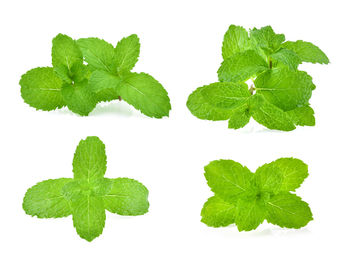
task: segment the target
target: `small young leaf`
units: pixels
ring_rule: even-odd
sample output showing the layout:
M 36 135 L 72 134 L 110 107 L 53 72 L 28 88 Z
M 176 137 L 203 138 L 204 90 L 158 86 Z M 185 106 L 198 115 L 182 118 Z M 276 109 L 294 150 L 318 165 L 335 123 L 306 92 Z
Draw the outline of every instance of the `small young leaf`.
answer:
M 230 26 L 226 33 L 225 34 L 222 47 L 222 53 L 223 59 L 227 59 L 231 57 L 233 55 L 240 52 L 243 52 L 251 48 L 251 45 L 248 33 L 244 28 L 240 26 L 230 25 Z
M 263 204 L 260 200 L 256 199 L 250 200 L 251 201 L 240 199 L 237 203 L 235 218 L 235 222 L 239 231 L 248 231 L 256 229 L 260 224 L 262 224 L 266 217 L 266 209 L 265 209 Z
M 204 205 L 202 210 L 201 213 L 202 218 L 201 221 L 207 225 L 211 227 L 224 227 L 234 223 L 235 212 L 236 212 L 234 204 L 226 202 L 217 196 L 212 196 L 214 197 L 210 197 Z
M 115 58 L 118 72 L 121 71 L 125 71 L 123 70 L 129 71 L 134 67 L 138 59 L 140 52 L 140 45 L 138 36 L 134 34 L 133 34 L 128 37 L 123 38 L 121 41 L 119 41 L 115 49 Z
M 329 60 L 325 53 L 322 51 L 316 46 L 309 42 L 302 41 L 302 40 L 295 41 L 297 42 L 289 41 L 283 43 L 282 47 L 293 51 L 300 57 L 303 62 L 317 63 L 324 64 L 328 64 Z
M 301 61 L 300 57 L 293 51 L 286 49 L 283 48 L 279 50 L 271 55 L 270 57 L 275 60 L 289 67 L 290 70 L 296 71 Z
M 232 113 L 229 120 L 228 125 L 229 128 L 238 129 L 243 127 L 250 122 L 251 115 L 249 111 L 249 106 L 247 102 L 245 102 L 240 105 L 236 107 L 232 110 Z
M 268 26 L 264 27 L 260 28 L 262 29 L 257 29 L 255 28 L 250 31 L 250 34 L 251 38 L 256 45 L 265 51 L 266 55 L 268 55 L 268 56 L 272 53 L 278 50 L 283 42 L 285 41 L 285 36 L 282 34 L 276 34 L 273 30 L 271 26 Z

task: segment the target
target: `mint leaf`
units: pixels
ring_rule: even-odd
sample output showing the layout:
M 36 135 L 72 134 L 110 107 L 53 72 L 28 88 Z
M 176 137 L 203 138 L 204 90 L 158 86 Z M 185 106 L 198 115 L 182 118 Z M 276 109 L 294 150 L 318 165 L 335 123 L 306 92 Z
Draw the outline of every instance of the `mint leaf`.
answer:
M 117 91 L 118 86 L 121 82 L 121 78 L 105 71 L 95 70 L 92 74 L 89 81 L 89 86 L 91 90 L 97 93 L 103 91 L 101 90 L 110 89 L 114 89 Z
M 233 202 L 241 195 L 247 193 L 250 187 L 252 178 L 253 178 L 253 173 L 250 172 L 248 168 L 244 167 L 240 164 L 231 160 L 219 160 L 209 163 L 205 168 L 205 176 L 207 180 L 209 186 L 214 193 L 224 200 L 229 202 Z
M 53 68 L 47 67 L 39 67 L 41 68 L 36 68 L 29 71 L 21 77 L 19 84 L 21 85 L 21 93 L 22 97 L 26 103 L 33 107 L 37 109 L 48 111 L 57 109 L 65 106 L 61 92 L 62 84 L 62 80 L 58 77 L 56 75 Z
M 248 231 L 256 229 L 265 219 L 266 215 L 266 209 L 265 209 L 263 204 L 260 200 L 256 199 L 250 201 L 248 200 L 239 199 L 237 203 L 236 211 L 235 216 L 235 222 L 239 231 Z
M 81 140 L 74 155 L 73 166 L 74 179 L 65 178 L 43 181 L 28 189 L 23 200 L 23 208 L 28 215 L 36 216 L 39 218 L 55 218 L 73 215 L 73 224 L 79 236 L 87 241 L 91 241 L 102 233 L 105 223 L 105 210 L 122 215 L 141 215 L 148 212 L 148 189 L 138 181 L 126 178 L 109 179 L 104 177 L 106 169 L 106 160 L 105 147 L 102 141 L 97 137 L 88 137 L 84 140 Z
M 228 59 L 224 60 L 219 69 L 218 72 L 219 81 L 224 82 L 244 82 L 249 79 L 268 69 L 268 64 L 258 53 L 253 50 L 247 50 L 247 51 L 234 54 Z
M 238 163 L 231 160 L 222 160 L 212 161 L 209 165 L 205 166 L 205 176 L 211 189 L 215 195 L 209 199 L 204 205 L 201 214 L 203 223 L 213 227 L 226 226 L 230 224 L 236 224 L 239 231 L 249 231 L 255 229 L 266 220 L 270 223 L 283 227 L 292 228 L 299 228 L 305 226 L 308 222 L 312 220 L 312 214 L 308 204 L 304 202 L 297 196 L 288 192 L 297 189 L 307 176 L 307 165 L 300 160 L 292 158 L 281 158 L 273 162 L 265 164 L 258 168 L 256 172 L 252 173 L 245 167 Z
M 101 39 L 95 38 L 83 38 L 76 41 L 81 50 L 83 54 L 85 61 L 94 69 L 101 70 L 109 72 L 116 72 L 116 67 L 114 47 L 112 45 Z
M 314 86 L 311 78 L 306 72 L 298 71 L 293 72 L 286 69 L 279 68 L 264 73 L 257 77 L 254 83 L 258 94 L 263 95 L 266 100 L 280 108 L 285 111 L 294 110 L 296 107 L 306 105 L 311 97 L 313 88 Z
M 233 204 L 228 203 L 224 201 L 220 198 L 216 196 L 214 196 L 209 198 L 207 202 L 205 203 L 201 212 L 202 219 L 201 220 L 202 222 L 211 227 L 222 227 L 227 226 L 234 223 L 235 209 L 235 205 Z
M 138 59 L 140 52 L 140 45 L 138 36 L 134 34 L 133 34 L 128 37 L 123 38 L 121 41 L 119 41 L 115 49 L 115 56 L 118 72 L 126 70 L 126 71 L 130 71 L 135 65 L 138 60 Z
M 240 26 L 230 25 L 230 26 L 226 33 L 225 32 L 222 48 L 222 53 L 223 59 L 227 59 L 231 57 L 233 55 L 240 52 L 243 52 L 251 48 L 251 45 L 248 33 L 244 28 Z
M 298 67 L 301 62 L 301 60 L 299 56 L 293 51 L 283 48 L 272 54 L 271 55 L 270 57 L 275 60 L 289 67 L 289 69 L 296 71 Z
M 228 125 L 229 128 L 238 129 L 243 127 L 250 122 L 251 115 L 249 111 L 249 106 L 248 102 L 245 102 L 238 106 L 233 109 L 229 120 Z
M 289 41 L 283 43 L 282 47 L 291 50 L 297 54 L 300 57 L 301 61 L 306 62 L 314 63 L 327 64 L 329 63 L 329 60 L 325 53 L 322 51 L 316 46 L 309 42 L 307 42 L 300 40 L 295 41 L 297 42 Z
M 265 27 L 260 28 L 262 29 L 257 29 L 255 28 L 250 31 L 250 36 L 253 41 L 257 46 L 265 51 L 266 55 L 269 55 L 274 52 L 278 50 L 283 42 L 285 41 L 285 36 L 282 34 L 276 34 L 273 30 L 271 26 L 267 26 Z
M 64 197 L 61 191 L 63 186 L 68 183 L 72 181 L 72 179 L 66 178 L 60 178 L 62 179 L 47 180 L 40 182 L 34 186 L 28 189 L 23 200 L 23 208 L 28 215 L 35 216 L 39 218 L 57 218 L 69 216 L 72 212 L 69 202 Z
M 148 199 L 148 191 L 146 187 L 139 182 L 135 180 L 127 178 L 118 178 L 116 179 L 111 179 L 112 186 L 110 191 L 104 197 L 105 208 L 112 213 L 116 213 L 120 215 L 124 215 L 131 216 L 140 215 L 144 214 L 148 212 L 149 204 Z
M 294 109 L 287 112 L 287 113 L 295 125 L 304 126 L 314 126 L 315 124 L 315 120 L 314 113 L 313 109 L 309 106 L 301 106 L 303 107 L 298 107 Z
M 285 112 L 269 102 L 261 95 L 256 94 L 251 99 L 251 107 L 250 111 L 254 120 L 268 128 L 273 129 L 285 131 L 290 131 L 295 129 L 294 123 L 293 123 L 288 114 L 285 113 Z
M 123 100 L 132 105 L 138 110 L 142 113 L 150 117 L 161 118 L 165 116 L 169 116 L 169 112 L 171 108 L 170 101 L 166 91 L 159 82 L 149 75 L 145 73 L 130 73 L 124 76 L 119 86 L 118 90 L 119 94 Z
M 305 226 L 313 219 L 311 211 L 307 203 L 301 200 L 301 198 L 295 195 L 288 192 L 285 192 L 274 196 L 268 201 L 266 205 L 267 209 L 267 215 L 266 220 L 270 223 L 277 225 L 281 227 L 292 228 L 300 228 Z

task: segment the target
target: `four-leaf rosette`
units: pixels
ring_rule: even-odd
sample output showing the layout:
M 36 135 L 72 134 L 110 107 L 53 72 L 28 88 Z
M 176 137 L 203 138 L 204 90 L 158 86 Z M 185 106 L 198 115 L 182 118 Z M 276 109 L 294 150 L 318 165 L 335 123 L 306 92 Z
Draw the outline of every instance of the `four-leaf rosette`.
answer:
M 219 160 L 213 161 L 205 167 L 205 176 L 209 186 L 215 194 L 205 203 L 201 212 L 202 222 L 211 227 L 224 227 L 235 223 L 239 231 L 248 231 L 256 229 L 265 220 L 269 223 L 287 228 L 300 228 L 306 226 L 312 219 L 312 213 L 307 203 L 301 200 L 301 198 L 291 192 L 297 189 L 308 175 L 308 168 L 306 164 L 299 159 L 289 158 L 281 158 L 273 162 L 264 165 L 260 167 L 253 173 L 247 168 L 236 162 L 231 160 Z
M 213 83 L 196 89 L 188 98 L 187 106 L 193 115 L 201 119 L 214 121 L 223 120 L 229 120 L 229 128 L 239 129 L 245 126 L 252 118 L 267 128 L 286 131 L 294 130 L 298 126 L 315 126 L 314 110 L 308 104 L 315 86 L 310 76 L 304 71 L 298 70 L 298 66 L 303 62 L 329 64 L 327 56 L 316 46 L 311 43 L 303 41 L 285 41 L 284 34 L 276 34 L 270 26 L 259 29 L 254 28 L 248 33 L 243 27 L 231 25 L 225 35 L 222 47 L 223 61 L 218 71 L 219 82 Z M 247 83 L 250 79 L 254 84 L 249 88 Z
M 105 221 L 106 217 L 105 210 L 121 215 L 133 216 L 142 215 L 148 212 L 149 205 L 148 198 L 148 191 L 146 187 L 138 181 L 127 178 L 120 178 L 112 179 L 103 177 L 107 167 L 107 163 L 104 143 L 97 137 L 88 137 L 84 140 L 81 140 L 76 150 L 73 161 L 73 168 L 74 178 L 67 178 L 51 179 L 43 181 L 28 189 L 23 200 L 23 208 L 28 215 L 35 216 L 39 218 L 58 218 L 73 215 L 73 224 L 79 236 L 87 241 L 91 241 L 101 234 L 105 225 Z
M 41 67 L 33 69 L 24 74 L 20 81 L 22 97 L 26 103 L 37 109 L 49 111 L 67 106 L 73 112 L 85 116 L 89 114 L 99 102 L 111 101 L 117 99 L 126 101 L 144 114 L 150 117 L 161 118 L 168 115 L 171 107 L 167 92 L 160 83 L 149 74 L 131 72 L 138 59 L 140 51 L 139 38 L 134 34 L 120 40 L 115 47 L 103 40 L 96 38 L 84 38 L 76 41 L 66 35 L 60 34 L 53 39 L 52 46 L 52 67 Z

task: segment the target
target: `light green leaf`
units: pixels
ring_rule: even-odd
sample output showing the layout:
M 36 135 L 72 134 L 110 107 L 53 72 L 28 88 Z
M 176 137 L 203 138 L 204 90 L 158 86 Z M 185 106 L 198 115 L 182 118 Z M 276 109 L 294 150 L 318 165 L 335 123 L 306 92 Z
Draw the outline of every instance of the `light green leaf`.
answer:
M 171 108 L 170 101 L 167 92 L 160 83 L 151 76 L 145 73 L 131 73 L 123 77 L 118 89 L 119 94 L 123 100 L 132 105 L 138 110 L 139 110 L 144 114 L 150 117 L 161 118 L 165 116 L 169 116 L 169 112 Z
M 107 102 L 118 99 L 119 97 L 118 93 L 116 88 L 109 88 L 101 90 L 98 92 L 94 94 L 96 94 L 96 98 L 98 102 Z
M 117 76 L 112 74 L 105 71 L 101 71 L 97 70 L 92 73 L 92 74 L 89 80 L 89 86 L 93 92 L 99 92 L 106 89 L 115 89 L 117 92 L 117 88 L 121 81 L 120 77 Z
M 287 112 L 287 113 L 290 117 L 294 123 L 295 125 L 304 126 L 315 126 L 315 120 L 314 113 L 313 109 L 309 106 L 301 106 L 303 107 L 298 107 L 294 109 Z
M 251 115 L 249 111 L 249 107 L 248 102 L 244 102 L 244 103 L 236 107 L 232 110 L 232 113 L 229 120 L 228 125 L 229 128 L 238 129 L 243 127 L 250 122 Z
M 301 198 L 295 195 L 288 192 L 286 192 L 274 196 L 268 201 L 266 206 L 267 210 L 267 216 L 266 218 L 268 222 L 277 225 L 281 227 L 292 228 L 300 228 L 305 226 L 313 219 L 311 211 L 307 203 L 301 200 Z
M 270 57 L 275 60 L 289 67 L 290 70 L 296 71 L 298 67 L 298 66 L 301 62 L 301 60 L 299 56 L 293 51 L 283 48 L 279 50 L 271 55 Z
M 259 167 L 256 171 L 254 175 L 254 180 L 260 192 L 264 192 L 275 193 L 279 191 L 282 184 L 283 179 L 282 175 L 278 170 L 271 168 L 271 164 L 263 164 L 265 165 Z
M 70 73 L 73 65 L 77 63 L 78 64 L 82 65 L 83 63 L 83 57 L 81 52 L 75 41 L 67 35 L 59 34 L 53 39 L 52 44 L 52 66 L 57 67 L 62 65 L 66 67 Z
M 302 40 L 295 41 L 297 42 L 289 41 L 283 43 L 282 47 L 293 51 L 300 57 L 303 62 L 307 62 L 324 64 L 328 64 L 329 60 L 325 53 L 322 51 L 316 46 L 309 42 L 302 41 Z
M 307 105 L 310 98 L 311 98 L 312 92 L 314 86 L 312 82 L 312 78 L 305 72 L 301 71 L 293 71 L 286 69 L 282 69 L 274 69 L 264 73 L 257 77 L 254 83 L 258 94 L 263 95 L 265 98 L 267 100 L 281 109 L 285 111 L 293 110 L 297 107 Z
M 268 56 L 272 53 L 278 50 L 283 42 L 285 41 L 285 36 L 282 34 L 276 34 L 273 30 L 271 26 L 268 26 L 264 27 L 260 28 L 262 29 L 257 29 L 255 28 L 250 31 L 250 36 L 253 42 L 259 47 L 265 51 L 266 55 L 268 55 Z
M 248 231 L 256 229 L 260 224 L 262 224 L 266 217 L 266 210 L 264 205 L 263 202 L 257 199 L 249 200 L 251 201 L 240 199 L 237 203 L 236 211 L 235 222 L 239 231 Z
M 73 84 L 74 85 L 66 84 L 62 87 L 62 95 L 65 102 L 67 106 L 71 111 L 83 116 L 87 116 L 95 107 L 97 103 L 97 100 L 95 95 L 90 89 L 88 85 L 88 81 L 86 79 L 85 81 Z
M 241 195 L 245 194 L 250 190 L 251 184 L 251 180 L 253 179 L 253 175 L 247 167 L 244 167 L 240 164 L 231 160 L 217 160 L 209 163 L 205 168 L 205 176 L 207 180 L 208 184 L 212 191 L 225 201 L 233 202 Z
M 222 53 L 223 59 L 227 59 L 231 57 L 233 55 L 237 53 L 246 51 L 246 50 L 250 49 L 251 45 L 248 33 L 244 28 L 240 26 L 230 25 L 230 27 L 229 28 L 225 34 L 222 47 Z
M 80 237 L 90 242 L 101 234 L 103 230 L 105 223 L 106 216 L 102 198 L 90 195 L 83 195 L 72 202 L 73 218 L 73 224 L 76 230 Z
M 212 196 L 214 197 L 209 198 L 202 208 L 201 214 L 202 218 L 201 221 L 207 225 L 211 227 L 224 227 L 234 223 L 235 211 L 235 207 L 236 206 L 231 203 L 227 203 L 217 196 Z
M 102 198 L 104 198 L 105 208 L 112 213 L 116 213 L 120 215 L 126 215 L 131 216 L 140 215 L 144 214 L 148 212 L 149 205 L 148 198 L 148 190 L 144 185 L 137 181 L 132 179 L 126 178 L 119 178 L 115 179 L 110 179 L 112 186 L 111 190 Z
M 101 178 L 105 175 L 106 167 L 107 163 L 105 151 L 105 146 L 101 140 L 97 137 L 88 137 L 84 140 L 81 140 L 75 151 L 73 162 L 73 167 L 74 179 L 86 179 L 89 181 L 94 179 Z
M 285 131 L 290 131 L 295 129 L 294 125 L 288 114 L 274 105 L 270 103 L 261 95 L 255 94 L 251 99 L 250 104 L 251 102 L 251 107 L 250 111 L 254 120 L 266 127 L 270 129 L 273 129 Z
M 23 208 L 28 215 L 35 216 L 39 218 L 57 218 L 69 216 L 72 212 L 71 209 L 70 204 L 64 197 L 62 193 L 62 187 L 73 180 L 69 178 L 59 178 L 61 179 L 47 180 L 43 181 L 28 189 L 23 200 Z
M 219 81 L 224 82 L 244 82 L 249 79 L 255 76 L 268 69 L 268 65 L 266 61 L 256 52 L 252 50 L 248 50 L 248 51 L 237 53 L 233 55 L 228 59 L 224 60 L 219 69 L 218 72 Z
M 125 71 L 123 70 L 129 71 L 134 67 L 138 59 L 140 52 L 140 45 L 138 36 L 135 34 L 133 34 L 127 37 L 126 37 L 119 41 L 115 49 L 115 58 L 117 66 L 118 72 L 121 71 Z
M 80 48 L 82 52 L 86 62 L 94 69 L 106 71 L 112 73 L 116 73 L 116 65 L 114 47 L 110 44 L 103 40 L 96 38 L 83 38 L 78 40 L 77 39 L 77 43 Z
M 54 110 L 58 108 L 61 108 L 65 105 L 62 96 L 61 91 L 62 85 L 62 81 L 54 72 L 53 68 L 47 67 L 39 67 L 41 68 L 36 68 L 29 71 L 21 77 L 19 84 L 21 85 L 21 93 L 22 97 L 26 103 L 35 108 L 47 111 Z

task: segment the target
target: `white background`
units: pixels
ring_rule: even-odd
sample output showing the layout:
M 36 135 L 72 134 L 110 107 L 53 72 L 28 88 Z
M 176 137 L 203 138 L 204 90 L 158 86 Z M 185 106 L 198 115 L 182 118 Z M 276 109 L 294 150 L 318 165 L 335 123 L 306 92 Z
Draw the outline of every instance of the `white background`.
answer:
M 72 1 L 3 1 L 0 5 L 1 38 L 0 43 L 1 103 L 0 220 L 0 256 L 240 256 L 315 256 L 319 254 L 338 256 L 349 256 L 349 157 L 349 104 L 350 86 L 347 78 L 349 73 L 349 34 L 347 1 L 260 1 L 149 1 Z M 247 127 L 236 131 L 227 129 L 227 121 L 221 122 L 202 121 L 191 115 L 185 106 L 188 95 L 197 87 L 217 81 L 217 70 L 221 62 L 221 46 L 224 33 L 231 23 L 249 28 L 271 25 L 277 33 L 285 33 L 287 40 L 306 40 L 318 45 L 330 57 L 331 65 L 304 64 L 300 67 L 312 76 L 317 87 L 312 96 L 311 103 L 316 112 L 316 127 L 300 127 L 291 132 L 270 131 L 252 121 Z M 125 103 L 116 101 L 108 104 L 101 104 L 87 117 L 79 117 L 66 109 L 50 112 L 36 111 L 23 102 L 18 83 L 21 75 L 31 68 L 51 65 L 51 40 L 58 33 L 67 34 L 76 39 L 82 37 L 100 37 L 114 44 L 123 37 L 136 32 L 141 40 L 141 56 L 134 70 L 150 73 L 164 85 L 171 99 L 172 107 L 170 117 L 158 120 L 143 116 Z M 297 192 L 311 207 L 315 218 L 305 228 L 298 230 L 287 230 L 265 223 L 253 232 L 239 232 L 235 226 L 223 228 L 210 228 L 200 222 L 200 213 L 203 203 L 212 195 L 203 175 L 203 167 L 211 161 L 222 158 L 234 159 L 254 171 L 257 167 L 280 157 L 300 158 L 309 165 L 309 176 Z M 90 135 L 99 136 L 106 145 L 108 160 L 107 177 L 133 177 L 145 184 L 150 192 L 150 212 L 144 216 L 124 217 L 108 213 L 103 234 L 91 243 L 79 238 L 72 225 L 71 217 L 59 219 L 38 219 L 26 215 L 20 206 L 26 190 L 38 182 L 49 178 L 72 177 L 71 163 L 76 146 L 80 140 Z

